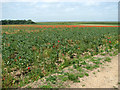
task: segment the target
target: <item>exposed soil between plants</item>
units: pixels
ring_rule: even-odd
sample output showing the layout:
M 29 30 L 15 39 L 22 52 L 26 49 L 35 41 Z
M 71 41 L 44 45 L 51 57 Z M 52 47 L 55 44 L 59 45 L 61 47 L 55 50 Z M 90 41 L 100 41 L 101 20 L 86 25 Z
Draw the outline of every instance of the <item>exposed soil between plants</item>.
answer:
M 83 77 L 80 81 L 80 83 L 72 83 L 70 86 L 70 88 L 118 88 L 118 55 L 113 57 L 112 58 L 111 62 L 106 62 L 103 66 L 103 67 L 96 69 L 97 70 L 93 72 L 93 71 L 89 73 L 89 76 L 87 77 Z M 98 69 L 100 72 L 97 72 Z
M 89 74 L 89 76 L 86 76 L 82 78 L 79 78 L 80 82 L 75 83 L 77 82 L 68 81 L 63 83 L 66 87 L 67 88 L 118 88 L 118 55 L 116 56 L 110 57 L 112 58 L 111 62 L 107 62 L 103 64 L 100 68 L 95 69 L 92 71 L 88 72 Z M 30 87 L 34 88 L 38 87 L 43 84 L 43 81 L 39 80 L 37 81 L 36 81 L 27 85 L 26 85 L 23 87 L 21 88 L 27 88 L 25 87 L 32 86 Z M 99 57 L 99 55 L 96 56 Z M 105 55 L 104 57 L 106 57 Z M 65 72 L 65 69 L 64 70 Z M 58 74 L 57 75 L 58 77 Z

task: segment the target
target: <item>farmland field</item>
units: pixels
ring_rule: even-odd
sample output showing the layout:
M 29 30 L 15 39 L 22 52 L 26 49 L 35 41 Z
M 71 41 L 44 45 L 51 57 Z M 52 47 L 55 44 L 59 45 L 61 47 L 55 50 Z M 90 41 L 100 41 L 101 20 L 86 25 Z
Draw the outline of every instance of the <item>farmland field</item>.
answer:
M 101 21 L 97 22 L 93 21 L 95 22 L 76 22 L 72 21 L 74 22 L 37 22 L 38 25 L 85 25 L 85 24 L 89 25 L 93 24 L 94 25 L 118 25 L 120 23 L 116 22 L 99 22 Z
M 2 87 L 6 88 L 21 87 L 25 86 L 25 85 L 33 82 L 43 78 L 45 77 L 46 79 L 46 83 L 45 81 L 41 84 L 40 84 L 39 88 L 63 87 L 65 87 L 61 84 L 70 80 L 74 82 L 79 82 L 78 77 L 82 78 L 82 77 L 86 76 L 90 76 L 89 75 L 88 71 L 92 71 L 92 70 L 97 68 L 101 65 L 106 62 L 110 62 L 112 60 L 108 57 L 110 56 L 114 56 L 118 54 L 118 28 L 117 26 L 111 27 L 113 26 L 89 26 L 69 25 L 3 25 L 2 28 Z M 74 67 L 70 70 L 72 71 L 76 70 L 76 74 L 65 72 L 64 71 L 65 68 L 70 67 L 70 66 Z M 99 54 L 101 57 L 97 58 L 92 57 Z M 57 75 L 51 75 L 55 73 L 59 74 Z M 104 58 L 100 58 L 103 56 L 105 56 Z

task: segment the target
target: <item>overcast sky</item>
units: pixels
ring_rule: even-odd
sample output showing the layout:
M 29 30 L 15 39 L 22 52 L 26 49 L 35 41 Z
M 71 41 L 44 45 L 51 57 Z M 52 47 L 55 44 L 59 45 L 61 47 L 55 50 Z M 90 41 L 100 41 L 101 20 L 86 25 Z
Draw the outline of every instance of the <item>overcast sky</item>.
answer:
M 118 21 L 118 1 L 116 0 L 112 1 L 105 1 L 95 2 L 94 0 L 90 2 L 87 1 L 83 2 L 79 2 L 74 0 L 74 2 L 72 1 L 67 2 L 65 1 L 61 2 L 53 0 L 54 1 L 49 0 L 49 1 L 47 0 L 39 2 L 38 1 L 34 2 L 35 1 L 27 2 L 12 2 L 8 2 L 8 0 L 4 0 L 6 1 L 2 2 L 2 19 L 32 19 L 34 21 L 38 21 L 36 22 L 43 21 Z

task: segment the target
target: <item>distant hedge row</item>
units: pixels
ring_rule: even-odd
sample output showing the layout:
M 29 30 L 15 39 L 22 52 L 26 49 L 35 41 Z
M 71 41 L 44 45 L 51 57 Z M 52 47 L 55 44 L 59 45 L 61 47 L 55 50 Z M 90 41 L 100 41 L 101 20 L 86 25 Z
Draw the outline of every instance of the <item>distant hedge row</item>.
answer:
M 4 25 L 13 24 L 37 24 L 31 20 L 2 20 L 1 19 L 0 24 Z

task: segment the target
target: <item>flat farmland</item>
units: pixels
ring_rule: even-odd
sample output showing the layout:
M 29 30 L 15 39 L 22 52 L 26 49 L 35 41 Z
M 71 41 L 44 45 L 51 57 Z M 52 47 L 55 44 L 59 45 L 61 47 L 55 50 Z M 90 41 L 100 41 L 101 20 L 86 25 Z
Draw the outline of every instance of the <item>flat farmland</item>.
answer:
M 118 36 L 118 26 L 89 25 L 2 25 L 2 86 L 3 88 L 24 87 L 31 88 L 35 87 L 40 88 L 64 88 L 67 84 L 69 88 L 69 86 L 67 83 L 71 81 L 71 82 L 75 83 L 77 82 L 81 82 L 79 78 L 88 77 L 89 77 L 90 70 L 91 71 L 96 70 L 96 69 L 101 67 L 104 63 L 111 62 L 111 57 L 114 56 L 118 55 L 118 45 L 119 41 Z M 39 86 L 38 84 L 37 86 L 33 85 L 34 86 L 28 85 L 36 81 L 40 81 Z

